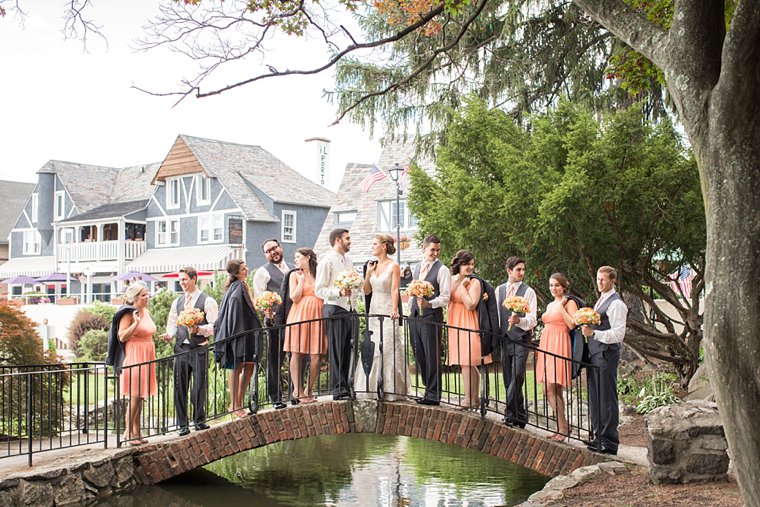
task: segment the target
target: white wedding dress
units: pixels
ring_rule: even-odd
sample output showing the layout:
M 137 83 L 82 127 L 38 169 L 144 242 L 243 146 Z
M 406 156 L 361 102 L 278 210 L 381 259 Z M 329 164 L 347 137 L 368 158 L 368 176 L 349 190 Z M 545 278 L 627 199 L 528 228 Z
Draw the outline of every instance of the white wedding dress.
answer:
M 410 384 L 404 342 L 403 327 L 398 326 L 398 322 L 386 317 L 383 321 L 383 350 L 382 355 L 383 383 L 384 399 L 390 401 L 407 395 Z M 369 398 L 375 398 L 377 393 L 377 384 L 381 366 L 380 338 L 380 319 L 372 316 L 369 320 L 369 328 L 372 332 L 371 340 L 374 344 L 374 354 L 372 368 L 368 378 L 365 373 L 360 356 L 357 363 L 354 381 L 354 388 L 358 393 L 365 392 L 370 393 Z M 389 266 L 383 273 L 378 276 L 373 273 L 370 277 L 370 284 L 372 288 L 372 296 L 369 311 L 369 315 L 389 315 L 392 309 L 391 298 L 392 282 L 391 269 Z M 360 345 L 363 341 L 365 337 L 360 337 Z

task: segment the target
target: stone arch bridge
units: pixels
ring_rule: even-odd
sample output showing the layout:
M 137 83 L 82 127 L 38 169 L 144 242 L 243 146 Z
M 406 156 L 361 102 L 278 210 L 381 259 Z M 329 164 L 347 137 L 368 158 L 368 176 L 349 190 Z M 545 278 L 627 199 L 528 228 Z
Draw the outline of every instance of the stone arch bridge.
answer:
M 609 460 L 607 457 L 538 436 L 527 431 L 508 427 L 497 421 L 474 414 L 438 407 L 422 406 L 406 402 L 379 402 L 372 400 L 353 401 L 329 401 L 300 405 L 283 410 L 267 410 L 179 438 L 139 447 L 133 455 L 135 478 L 138 483 L 149 485 L 158 483 L 230 455 L 282 441 L 300 439 L 320 435 L 332 435 L 350 433 L 372 433 L 420 438 L 477 450 L 526 467 L 547 476 L 565 475 L 577 468 Z

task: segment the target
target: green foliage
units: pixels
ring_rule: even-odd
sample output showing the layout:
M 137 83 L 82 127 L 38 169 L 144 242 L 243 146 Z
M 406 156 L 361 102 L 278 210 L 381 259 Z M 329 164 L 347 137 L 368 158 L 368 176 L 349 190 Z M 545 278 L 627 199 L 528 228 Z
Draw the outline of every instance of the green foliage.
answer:
M 36 324 L 15 306 L 0 302 L 0 365 L 7 366 L 54 363 L 56 358 L 52 355 L 46 357 L 43 351 L 41 339 L 36 330 Z
M 28 375 L 14 378 L 13 382 L 5 382 L 0 397 L 0 434 L 24 436 L 31 431 L 35 437 L 54 435 L 60 430 L 63 414 L 60 408 L 62 404 L 60 383 L 68 381 L 66 376 Z M 36 331 L 36 324 L 15 306 L 0 303 L 0 366 L 40 365 L 40 370 L 54 368 L 59 359 L 52 353 L 43 353 L 41 340 Z M 32 402 L 32 411 L 35 415 L 31 424 L 26 418 L 26 402 L 30 395 Z
M 94 304 L 92 307 L 82 308 L 76 313 L 67 330 L 67 336 L 70 346 L 75 349 L 78 349 L 78 343 L 81 338 L 87 331 L 95 329 L 100 330 L 108 330 L 110 327 L 113 313 L 110 318 L 105 316 L 106 311 L 99 307 L 96 310 Z M 97 314 L 92 311 L 94 308 Z
M 96 300 L 93 305 L 88 308 L 88 311 L 94 315 L 102 317 L 107 320 L 110 324 L 118 308 L 110 304 L 103 303 Z
M 673 385 L 675 380 L 675 376 L 668 373 L 659 372 L 647 380 L 644 386 L 639 393 L 638 397 L 640 401 L 636 407 L 636 411 L 641 414 L 646 414 L 658 407 L 668 405 L 680 403 L 681 401 L 673 392 Z
M 93 362 L 104 361 L 106 357 L 109 333 L 108 331 L 99 329 L 91 329 L 84 334 L 79 340 L 77 347 L 77 355 L 80 360 Z
M 166 325 L 168 317 L 173 302 L 177 297 L 176 293 L 166 290 L 162 290 L 151 296 L 148 308 L 157 330 L 153 337 L 153 341 L 157 358 L 167 357 L 173 355 L 173 345 L 165 340 L 164 336 L 166 332 Z

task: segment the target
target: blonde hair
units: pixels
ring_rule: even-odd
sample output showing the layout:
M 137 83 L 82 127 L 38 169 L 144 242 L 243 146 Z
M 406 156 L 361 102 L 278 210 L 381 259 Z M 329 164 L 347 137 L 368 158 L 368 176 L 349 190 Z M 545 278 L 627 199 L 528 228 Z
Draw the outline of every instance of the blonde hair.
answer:
M 142 290 L 145 289 L 147 292 L 148 286 L 142 281 L 136 281 L 131 283 L 127 289 L 126 289 L 124 298 L 126 303 L 132 305 L 134 304 L 136 299 Z
M 386 245 L 386 255 L 392 255 L 396 252 L 396 248 L 394 244 L 396 239 L 391 236 L 386 234 L 378 234 L 374 237 L 379 240 L 381 243 Z

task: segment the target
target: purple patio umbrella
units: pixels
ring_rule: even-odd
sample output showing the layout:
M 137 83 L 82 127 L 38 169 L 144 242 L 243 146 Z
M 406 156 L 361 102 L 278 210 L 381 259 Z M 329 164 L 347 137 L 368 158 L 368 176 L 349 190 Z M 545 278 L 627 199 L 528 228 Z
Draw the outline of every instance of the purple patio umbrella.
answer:
M 2 281 L 3 284 L 12 285 L 18 285 L 35 284 L 39 282 L 36 279 L 29 276 L 24 275 L 20 275 L 15 277 L 7 279 Z
M 45 283 L 56 282 L 67 282 L 67 277 L 64 273 L 57 273 L 52 273 L 43 277 L 36 279 L 37 282 Z M 68 281 L 72 281 L 75 279 L 69 276 Z
M 132 271 L 125 273 L 116 277 L 116 280 L 124 281 L 129 280 L 136 279 L 148 282 L 158 281 L 158 279 L 148 274 L 137 272 Z

